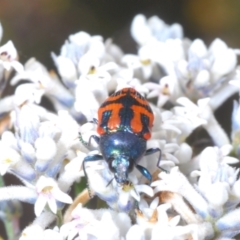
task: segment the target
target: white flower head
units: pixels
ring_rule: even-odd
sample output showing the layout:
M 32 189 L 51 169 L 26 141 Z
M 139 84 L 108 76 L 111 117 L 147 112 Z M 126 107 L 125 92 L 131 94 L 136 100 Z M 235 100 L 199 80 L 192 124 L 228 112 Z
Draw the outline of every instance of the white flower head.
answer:
M 152 40 L 164 41 L 171 38 L 182 38 L 183 36 L 183 31 L 181 25 L 177 24 L 172 24 L 174 25 L 169 26 L 162 20 L 156 16 L 154 16 L 148 19 L 143 15 L 139 14 L 134 17 L 134 18 L 131 25 L 131 34 L 134 39 L 139 45 L 143 45 Z
M 44 65 L 39 62 L 34 58 L 30 58 L 25 65 L 25 68 L 23 72 L 18 74 L 11 79 L 11 85 L 15 85 L 19 82 L 26 79 L 32 82 L 31 83 L 19 85 L 16 92 L 15 94 L 16 96 L 16 102 L 19 104 L 27 100 L 38 103 L 39 104 L 43 95 L 48 96 L 56 105 L 55 100 L 59 103 L 64 106 L 68 106 L 68 107 L 73 105 L 73 97 L 71 93 L 64 87 L 54 72 L 49 72 Z M 18 89 L 20 87 L 22 89 Z M 23 91 L 25 94 L 24 96 Z M 23 100 L 20 99 L 23 98 Z
M 223 209 L 224 205 L 228 206 L 228 201 L 232 202 L 229 195 L 231 188 L 236 181 L 238 172 L 228 165 L 228 163 L 234 163 L 238 162 L 238 159 L 228 156 L 227 156 L 231 150 L 232 146 L 230 145 L 226 145 L 220 148 L 214 147 L 208 147 L 201 153 L 199 161 L 200 171 L 193 171 L 191 174 L 192 177 L 199 177 L 197 187 L 201 194 L 207 199 L 209 204 L 211 208 L 210 214 L 216 217 L 222 214 Z
M 69 38 L 61 48 L 61 52 L 59 56 L 53 53 L 52 54 L 53 59 L 58 69 L 59 74 L 61 75 L 62 79 L 66 86 L 72 89 L 75 88 L 75 81 L 80 77 L 82 69 L 86 72 L 86 68 L 78 67 L 84 65 L 81 59 L 86 56 L 90 56 L 94 59 L 102 59 L 105 53 L 105 46 L 103 42 L 103 38 L 100 36 L 91 36 L 87 33 L 82 31 L 75 34 L 70 35 Z
M 56 214 L 57 210 L 57 201 L 70 204 L 72 203 L 72 200 L 70 196 L 60 190 L 57 183 L 54 179 L 41 176 L 37 182 L 36 185 L 36 190 L 38 194 L 38 197 L 35 204 L 34 209 L 36 216 L 39 216 L 43 210 L 47 203 L 52 212 Z
M 70 222 L 65 224 L 61 227 L 60 232 L 64 237 L 68 237 L 69 240 L 73 239 L 77 234 L 80 239 L 88 239 L 89 236 L 93 236 L 99 239 L 121 239 L 121 237 L 124 237 L 128 229 L 131 225 L 130 219 L 128 215 L 124 213 L 118 213 L 114 211 L 110 210 L 101 209 L 97 210 L 92 210 L 85 208 L 83 208 L 81 204 L 78 204 L 76 208 L 73 210 L 72 214 L 73 220 Z
M 212 43 L 208 49 L 202 40 L 196 38 L 191 44 L 188 50 L 188 59 L 182 58 L 176 65 L 175 72 L 179 80 L 179 83 L 184 94 L 191 99 L 195 101 L 200 98 L 207 97 L 217 97 L 219 100 L 214 100 L 221 103 L 213 103 L 214 105 L 218 106 L 223 102 L 237 90 L 231 89 L 227 95 L 224 90 L 225 88 L 227 92 L 226 86 L 230 80 L 232 80 L 234 75 L 236 75 L 237 55 L 235 50 L 228 47 L 223 41 L 219 39 L 215 39 Z
M 7 43 L 0 47 L 0 65 L 4 65 L 2 66 L 8 71 L 10 71 L 12 67 L 13 68 L 18 72 L 22 72 L 23 71 L 23 67 L 22 64 L 17 61 L 18 57 L 16 48 L 15 48 L 13 43 L 12 41 L 8 41 Z
M 227 164 L 233 164 L 238 162 L 238 159 L 230 156 L 228 156 L 233 146 L 229 145 L 224 146 L 220 148 L 216 147 L 208 147 L 204 149 L 200 156 L 199 162 L 200 170 L 192 173 L 192 176 L 197 176 L 196 174 L 200 175 L 199 183 L 203 189 L 205 189 L 207 185 L 205 184 L 211 184 L 219 181 L 221 182 L 225 182 L 231 185 L 236 181 L 236 175 L 232 175 L 232 173 L 231 169 L 234 170 Z M 205 179 L 203 184 L 202 180 Z

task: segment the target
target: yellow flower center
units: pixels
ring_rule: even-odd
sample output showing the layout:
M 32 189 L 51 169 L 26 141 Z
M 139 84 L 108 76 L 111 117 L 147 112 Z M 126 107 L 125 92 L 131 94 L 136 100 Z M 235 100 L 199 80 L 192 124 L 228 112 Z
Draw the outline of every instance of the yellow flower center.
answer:
M 46 193 L 46 194 L 51 192 L 53 188 L 52 186 L 46 186 L 48 187 L 44 187 L 42 191 L 42 193 Z
M 13 161 L 9 158 L 7 158 L 3 161 L 7 164 L 13 163 L 11 162 Z
M 139 61 L 144 65 L 150 65 L 151 64 L 151 60 L 150 59 L 147 59 Z
M 133 184 L 131 183 L 133 182 L 128 181 L 127 182 L 123 184 L 122 189 L 123 191 L 128 192 L 134 188 Z
M 88 74 L 95 74 L 96 73 L 96 69 L 95 66 L 91 66 L 88 72 Z
M 165 95 L 170 95 L 169 86 L 168 84 L 165 84 L 164 88 L 162 90 L 162 94 Z

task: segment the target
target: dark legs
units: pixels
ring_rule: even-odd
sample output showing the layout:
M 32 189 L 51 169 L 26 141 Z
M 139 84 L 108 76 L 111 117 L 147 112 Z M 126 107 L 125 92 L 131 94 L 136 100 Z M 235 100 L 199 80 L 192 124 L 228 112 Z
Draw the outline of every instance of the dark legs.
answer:
M 140 165 L 136 165 L 136 168 L 141 172 L 143 176 L 147 178 L 150 182 L 151 184 L 152 181 L 152 177 L 150 173 L 147 169 Z
M 158 162 L 157 163 L 157 167 L 161 169 L 161 170 L 166 172 L 167 171 L 163 169 L 158 165 L 160 165 L 161 157 L 161 149 L 159 148 L 149 148 L 151 149 L 147 149 L 145 153 L 145 156 L 158 152 L 159 152 Z M 142 166 L 140 165 L 136 165 L 136 168 L 141 172 L 143 176 L 147 178 L 150 182 L 151 184 L 152 178 L 152 177 L 148 170 Z
M 82 135 L 79 131 L 79 139 L 80 141 L 84 146 L 88 148 L 90 146 L 91 140 L 92 139 L 94 139 L 97 144 L 99 144 L 100 138 L 98 136 L 94 135 L 90 136 L 89 141 L 87 142 L 83 140 Z
M 160 165 L 159 167 L 162 153 L 160 148 L 149 148 L 151 149 L 147 149 L 145 153 L 145 156 L 152 154 L 159 151 L 159 155 L 157 165 L 157 167 L 161 169 Z

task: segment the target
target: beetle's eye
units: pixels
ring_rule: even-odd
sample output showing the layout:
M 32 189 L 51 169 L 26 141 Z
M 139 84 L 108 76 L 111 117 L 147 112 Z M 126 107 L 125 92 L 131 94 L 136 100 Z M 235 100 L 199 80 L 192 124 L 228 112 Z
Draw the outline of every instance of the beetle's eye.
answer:
M 116 171 L 115 168 L 117 166 L 114 166 L 114 157 L 109 157 L 107 161 L 108 162 L 109 168 L 111 172 L 115 172 Z
M 131 172 L 133 170 L 134 164 L 134 160 L 132 159 L 130 159 L 129 162 L 128 172 Z

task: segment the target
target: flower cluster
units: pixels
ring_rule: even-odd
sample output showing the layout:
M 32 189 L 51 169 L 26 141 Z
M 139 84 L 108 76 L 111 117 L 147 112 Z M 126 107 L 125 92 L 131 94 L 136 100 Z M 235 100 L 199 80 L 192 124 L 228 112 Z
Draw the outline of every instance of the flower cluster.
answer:
M 233 104 L 231 133 L 226 133 L 217 120 L 214 113 L 229 97 L 239 92 L 240 82 L 239 67 L 237 61 L 239 50 L 230 48 L 221 39 L 215 39 L 208 48 L 201 39 L 190 40 L 184 37 L 182 26 L 178 24 L 168 25 L 155 15 L 148 19 L 140 14 L 133 18 L 130 30 L 138 48 L 137 54 L 126 54 L 109 39 L 105 40 L 100 36 L 92 36 L 83 31 L 70 35 L 62 47 L 59 55 L 51 53 L 57 72 L 50 71 L 33 57 L 23 65 L 19 62 L 17 52 L 11 40 L 0 47 L 0 170 L 1 180 L 0 192 L 1 218 L 5 223 L 8 235 L 22 240 L 35 239 L 43 240 L 54 239 L 64 240 L 81 239 L 127 240 L 134 239 L 156 240 L 205 239 L 231 239 L 240 232 L 240 210 L 238 206 L 240 202 L 240 189 L 239 170 L 231 165 L 239 162 L 240 107 L 236 100 Z M 107 161 L 101 160 L 87 161 L 83 169 L 83 162 L 86 156 L 96 154 L 101 155 L 96 142 L 90 140 L 92 135 L 96 135 L 97 111 L 108 96 L 125 87 L 131 87 L 147 98 L 154 114 L 154 123 L 151 139 L 147 141 L 147 148 L 160 148 L 162 153 L 146 154 L 139 162 L 151 173 L 153 181 L 150 185 L 136 167 L 128 174 L 129 182 L 122 184 L 117 183 Z M 15 226 L 21 213 L 18 200 L 34 205 L 35 218 L 31 224 L 22 230 Z M 198 142 L 190 142 L 189 137 L 198 129 L 204 129 L 212 141 L 198 152 L 194 152 L 194 145 L 200 144 L 203 139 L 199 137 Z M 92 210 L 85 205 L 94 194 L 105 203 L 105 208 Z M 22 185 L 4 186 L 3 175 L 11 173 L 21 180 Z M 78 196 L 69 193 L 74 185 L 80 182 L 87 172 L 87 187 L 81 190 Z M 13 95 L 4 94 L 9 82 L 14 91 Z M 71 204 L 66 211 L 62 210 L 66 204 Z M 3 32 L 0 24 L 0 40 Z M 161 155 L 161 160 L 158 167 L 158 160 Z

